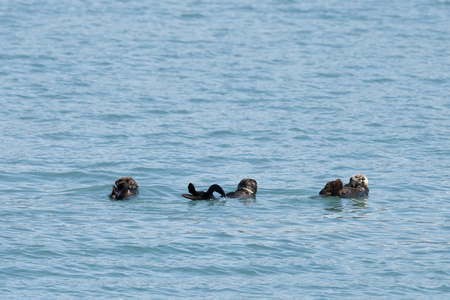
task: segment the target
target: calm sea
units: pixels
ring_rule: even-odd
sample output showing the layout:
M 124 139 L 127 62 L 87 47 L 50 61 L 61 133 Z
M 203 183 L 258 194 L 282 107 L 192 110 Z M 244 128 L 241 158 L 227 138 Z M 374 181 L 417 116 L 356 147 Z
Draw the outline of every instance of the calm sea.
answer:
M 178 298 L 201 299 L 444 299 L 450 292 L 450 0 L 357 1 L 309 0 L 226 1 L 220 0 L 156 1 L 8 0 L 0 2 L 0 299 L 155 299 Z M 193 202 L 181 197 L 190 181 L 202 190 L 217 182 L 228 192 L 234 191 L 241 178 L 256 178 L 259 186 L 256 202 L 233 199 Z M 326 182 L 340 177 L 346 183 L 352 174 L 364 173 L 369 179 L 370 195 L 362 199 L 315 198 Z M 108 198 L 113 182 L 121 176 L 132 176 L 140 186 L 141 195 L 133 200 L 112 202 Z

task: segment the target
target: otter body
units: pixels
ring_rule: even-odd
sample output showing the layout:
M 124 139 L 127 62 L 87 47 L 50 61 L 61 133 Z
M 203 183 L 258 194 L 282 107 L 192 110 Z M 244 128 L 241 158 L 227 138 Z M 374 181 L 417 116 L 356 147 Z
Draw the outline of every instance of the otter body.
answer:
M 323 189 L 318 194 L 326 197 L 330 196 L 334 196 L 344 198 L 358 198 L 366 196 L 369 194 L 368 180 L 366 176 L 362 174 L 352 175 L 348 184 L 344 185 L 340 179 L 336 179 L 335 181 L 331 181 L 327 183 Z
M 183 197 L 193 200 L 216 200 L 213 194 L 215 192 L 219 193 L 222 197 L 248 199 L 252 198 L 256 198 L 257 186 L 257 182 L 253 179 L 243 179 L 238 185 L 236 192 L 231 192 L 226 194 L 223 190 L 219 185 L 215 184 L 210 187 L 207 192 L 201 191 L 197 191 L 192 183 L 188 184 L 188 189 L 190 194 L 182 194 Z

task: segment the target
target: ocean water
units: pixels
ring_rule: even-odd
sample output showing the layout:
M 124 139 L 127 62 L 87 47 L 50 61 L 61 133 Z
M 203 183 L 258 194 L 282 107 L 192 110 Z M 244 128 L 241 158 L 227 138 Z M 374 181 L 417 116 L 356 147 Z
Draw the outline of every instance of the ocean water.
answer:
M 178 298 L 207 299 L 331 299 L 444 299 L 450 294 L 450 4 L 448 0 L 351 1 L 313 0 L 222 1 L 218 0 L 158 1 L 8 0 L 0 2 L 0 181 L 0 299 L 155 299 Z M 217 182 L 227 192 L 234 191 L 241 178 L 255 178 L 259 188 L 255 201 L 233 199 L 193 202 L 181 197 L 190 181 L 202 190 Z M 370 195 L 362 199 L 316 198 L 326 182 L 340 177 L 346 183 L 352 174 L 364 173 L 369 179 Z M 132 176 L 140 186 L 140 197 L 127 201 L 109 201 L 111 186 L 120 176 Z

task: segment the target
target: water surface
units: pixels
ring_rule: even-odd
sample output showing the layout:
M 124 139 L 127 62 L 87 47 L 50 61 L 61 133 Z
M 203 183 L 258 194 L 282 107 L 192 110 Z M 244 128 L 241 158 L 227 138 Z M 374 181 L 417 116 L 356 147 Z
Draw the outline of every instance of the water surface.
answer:
M 33 1 L 4 1 L 0 6 L 0 102 L 3 110 L 0 120 L 0 212 L 1 240 L 0 296 L 11 299 L 86 298 L 209 298 L 324 299 L 328 298 L 441 299 L 450 293 L 449 143 L 450 125 L 450 3 L 446 1 L 229 1 L 63 1 Z M 233 199 L 210 202 L 191 202 L 181 196 L 191 181 L 201 190 L 216 182 L 230 193 L 242 178 L 255 178 L 259 185 L 256 202 Z M 370 195 L 362 199 L 314 198 L 326 182 L 340 177 L 344 182 L 359 172 L 369 177 Z M 121 176 L 132 176 L 140 186 L 141 196 L 129 201 L 111 202 L 108 198 L 113 182 Z

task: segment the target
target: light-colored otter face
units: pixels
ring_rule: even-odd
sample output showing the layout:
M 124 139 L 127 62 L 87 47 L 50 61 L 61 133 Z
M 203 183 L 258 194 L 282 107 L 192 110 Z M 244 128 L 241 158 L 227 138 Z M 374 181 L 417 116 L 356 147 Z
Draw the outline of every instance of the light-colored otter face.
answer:
M 362 174 L 357 174 L 350 177 L 350 183 L 356 184 L 358 186 L 363 186 L 368 188 L 368 180 L 366 176 Z

